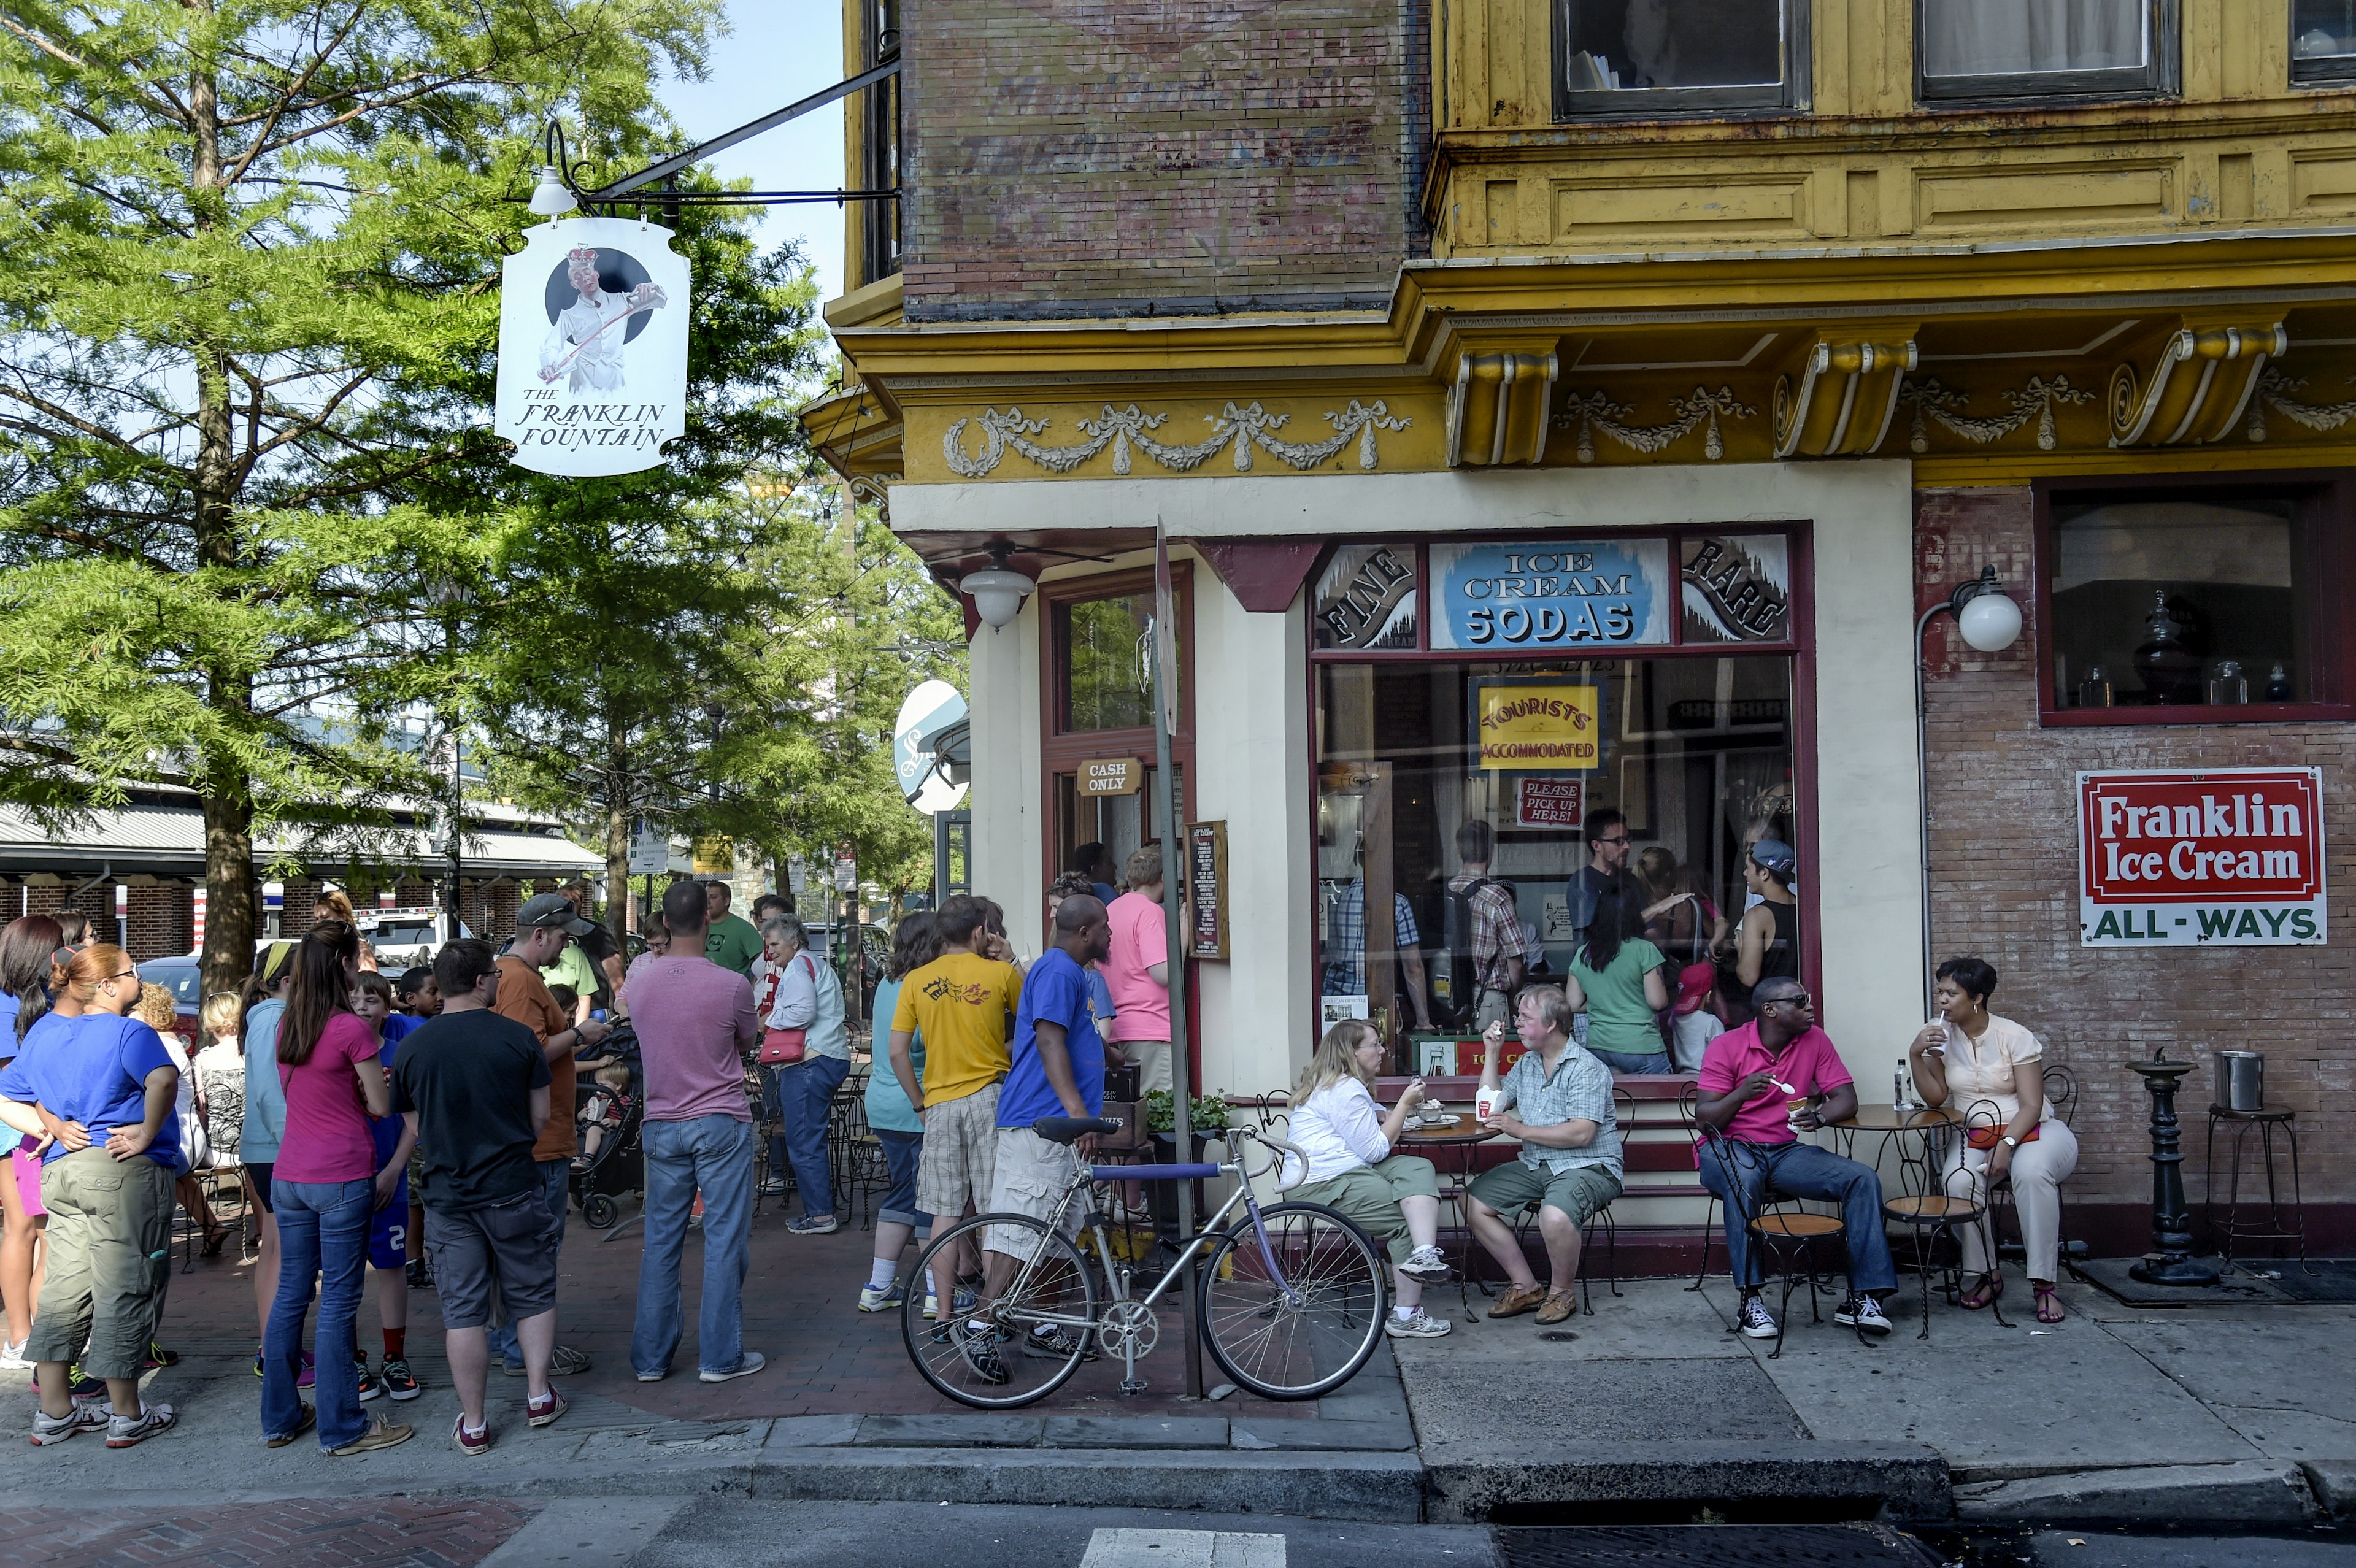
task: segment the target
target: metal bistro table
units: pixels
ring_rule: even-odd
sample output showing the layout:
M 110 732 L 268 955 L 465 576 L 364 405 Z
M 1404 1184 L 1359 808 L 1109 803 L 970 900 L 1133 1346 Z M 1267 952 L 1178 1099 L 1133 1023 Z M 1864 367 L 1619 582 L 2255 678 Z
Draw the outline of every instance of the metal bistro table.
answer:
M 1457 1205 L 1464 1244 L 1459 1265 L 1460 1307 L 1468 1316 L 1472 1313 L 1467 1285 L 1478 1286 L 1485 1297 L 1493 1295 L 1485 1282 L 1472 1279 L 1472 1268 L 1477 1242 L 1471 1230 L 1469 1215 L 1469 1187 L 1474 1174 L 1474 1147 L 1504 1135 L 1475 1121 L 1471 1106 L 1455 1112 L 1456 1121 L 1427 1127 L 1411 1115 L 1395 1147 L 1425 1155 L 1443 1175 L 1442 1200 Z M 1443 1162 L 1440 1151 L 1453 1151 L 1454 1160 Z
M 1903 1192 L 1883 1205 L 1884 1221 L 1905 1224 L 1912 1233 L 1922 1298 L 1923 1324 L 1921 1338 L 1930 1336 L 1931 1250 L 1940 1233 L 1954 1239 L 1957 1225 L 1978 1225 L 1992 1270 L 1997 1261 L 1990 1204 L 1948 1194 L 1943 1177 L 1944 1135 L 1963 1127 L 1965 1117 L 1946 1106 L 1860 1105 L 1852 1118 L 1827 1125 L 1841 1140 L 1843 1157 L 1853 1158 L 1857 1134 L 1866 1133 L 1898 1141 Z M 1999 1326 L 2008 1327 L 1998 1299 L 1991 1296 L 1989 1306 Z M 1909 1147 L 1909 1140 L 1920 1138 L 1920 1147 Z M 1951 1295 L 1951 1301 L 1960 1296 L 1960 1283 Z

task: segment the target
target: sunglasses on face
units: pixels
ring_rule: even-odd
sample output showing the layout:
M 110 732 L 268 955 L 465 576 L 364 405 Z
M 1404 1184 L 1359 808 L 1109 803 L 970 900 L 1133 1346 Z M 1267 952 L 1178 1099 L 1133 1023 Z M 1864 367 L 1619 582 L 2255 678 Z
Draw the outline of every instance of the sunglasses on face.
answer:
M 1762 1005 L 1766 1007 L 1786 1006 L 1803 1008 L 1811 1008 L 1813 1005 L 1812 997 L 1805 992 L 1774 998 Z

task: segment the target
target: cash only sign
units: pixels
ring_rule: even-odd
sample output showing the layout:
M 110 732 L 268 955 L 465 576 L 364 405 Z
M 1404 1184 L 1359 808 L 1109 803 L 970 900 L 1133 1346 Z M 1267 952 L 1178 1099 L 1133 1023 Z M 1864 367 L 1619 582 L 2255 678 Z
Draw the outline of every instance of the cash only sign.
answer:
M 2327 940 L 2319 768 L 2079 773 L 2081 938 L 2083 945 L 2320 945 Z
M 639 471 L 661 464 L 663 444 L 684 434 L 690 291 L 688 261 L 670 250 L 671 229 L 631 219 L 574 217 L 527 229 L 524 249 L 505 261 L 494 426 L 497 434 L 515 443 L 514 463 L 537 472 L 565 476 L 612 475 Z

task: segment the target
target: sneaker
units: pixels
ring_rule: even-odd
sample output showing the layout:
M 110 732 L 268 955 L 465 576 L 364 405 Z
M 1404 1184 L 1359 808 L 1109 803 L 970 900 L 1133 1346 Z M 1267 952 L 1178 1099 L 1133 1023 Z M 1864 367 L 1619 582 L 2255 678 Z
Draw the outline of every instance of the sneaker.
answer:
M 1450 1271 L 1437 1246 L 1426 1246 L 1416 1249 L 1405 1262 L 1398 1265 L 1401 1273 L 1419 1281 L 1444 1281 Z
M 108 1394 L 105 1380 L 85 1374 L 78 1362 L 69 1363 L 68 1373 L 70 1397 L 77 1400 L 102 1399 Z
M 316 1365 L 314 1353 L 305 1351 L 302 1355 L 301 1369 L 297 1381 L 297 1389 L 311 1389 L 316 1387 Z
M 1043 1359 L 1064 1360 L 1070 1359 L 1077 1348 L 1068 1332 L 1061 1327 L 1051 1327 L 1044 1333 L 1035 1330 L 1022 1335 L 1022 1349 L 1024 1355 Z M 1098 1353 L 1092 1348 L 1078 1350 L 1084 1362 L 1098 1360 Z
M 551 1376 L 568 1376 L 581 1374 L 592 1369 L 592 1360 L 588 1355 L 573 1348 L 560 1344 L 552 1347 L 549 1371 Z
M 112 1418 L 105 1404 L 81 1401 L 72 1401 L 70 1413 L 62 1417 L 52 1417 L 37 1409 L 31 1438 L 33 1445 L 46 1445 L 63 1442 L 81 1432 L 108 1429 Z
M 316 1427 L 316 1412 L 313 1406 L 304 1404 L 296 1425 L 291 1431 L 269 1436 L 266 1440 L 266 1446 L 275 1449 L 286 1446 Z
M 385 1390 L 383 1385 L 370 1371 L 363 1360 L 356 1365 L 355 1371 L 358 1389 L 358 1399 L 362 1403 L 370 1402 L 383 1396 Z
M 492 1446 L 487 1422 L 481 1427 L 470 1430 L 466 1427 L 463 1410 L 455 1420 L 452 1435 L 454 1443 L 462 1453 L 471 1456 L 487 1455 Z
M 766 1366 L 766 1360 L 762 1352 L 748 1349 L 742 1352 L 740 1362 L 732 1370 L 716 1371 L 707 1369 L 699 1371 L 700 1381 L 709 1383 L 718 1383 L 759 1373 Z
M 159 1403 L 147 1403 L 136 1415 L 127 1416 L 109 1413 L 107 1420 L 106 1446 L 111 1449 L 128 1448 L 175 1425 L 177 1418 L 172 1406 Z
M 531 1427 L 538 1428 L 552 1424 L 564 1414 L 568 1407 L 568 1402 L 552 1388 L 546 1395 L 527 1400 L 528 1423 Z
M 1452 1323 L 1445 1319 L 1432 1317 L 1419 1307 L 1408 1317 L 1403 1318 L 1395 1312 L 1388 1315 L 1384 1328 L 1387 1336 L 1398 1338 L 1435 1338 L 1448 1335 L 1452 1329 Z
M 179 1353 L 163 1348 L 159 1342 L 151 1340 L 146 1356 L 144 1360 L 144 1370 L 152 1371 L 177 1365 L 181 1359 Z
M 949 1328 L 963 1357 L 972 1370 L 984 1382 L 1002 1386 L 1011 1380 L 998 1349 L 998 1339 L 994 1330 L 967 1324 L 952 1324 Z
M 1739 1310 L 1738 1330 L 1742 1336 L 1754 1339 L 1774 1339 L 1779 1331 L 1776 1320 L 1759 1296 L 1751 1296 L 1743 1298 Z
M 258 1350 L 253 1360 L 253 1373 L 258 1380 L 265 1377 L 263 1353 Z
M 782 1178 L 773 1177 L 763 1181 L 758 1189 L 760 1194 L 766 1196 L 783 1196 L 787 1190 L 787 1184 Z
M 25 1353 L 28 1341 L 20 1341 L 14 1344 L 5 1343 L 4 1336 L 0 1336 L 0 1370 L 21 1371 L 31 1371 L 36 1364 L 26 1358 Z
M 423 1390 L 405 1358 L 389 1358 L 380 1364 L 378 1380 L 391 1400 L 403 1403 L 417 1398 Z
M 408 1288 L 418 1290 L 429 1290 L 434 1288 L 434 1280 L 427 1260 L 423 1256 L 408 1261 L 405 1266 L 405 1276 Z
M 1834 1314 L 1835 1321 L 1869 1335 L 1885 1336 L 1891 1332 L 1893 1326 L 1884 1313 L 1880 1302 L 1875 1297 L 1866 1293 L 1853 1293 Z
M 822 1235 L 833 1233 L 840 1229 L 840 1220 L 834 1215 L 830 1213 L 819 1215 L 806 1214 L 788 1222 L 786 1228 L 789 1233 L 800 1235 Z
M 369 1425 L 361 1435 L 345 1445 L 327 1450 L 332 1456 L 344 1456 L 392 1447 L 405 1442 L 414 1435 L 414 1429 L 408 1424 L 390 1422 L 380 1416 L 371 1418 Z
M 976 1299 L 971 1290 L 958 1288 L 952 1293 L 952 1317 L 969 1316 L 974 1309 Z M 924 1318 L 937 1320 L 939 1316 L 937 1293 L 927 1291 L 925 1296 Z
M 669 1376 L 669 1368 L 653 1371 L 637 1371 L 635 1374 L 637 1381 L 642 1383 L 649 1383 L 662 1381 Z
M 857 1306 L 859 1311 L 870 1313 L 897 1309 L 904 1306 L 906 1292 L 905 1284 L 896 1278 L 890 1285 L 881 1287 L 870 1285 L 862 1287 Z M 931 1317 L 934 1299 L 928 1295 L 926 1317 Z

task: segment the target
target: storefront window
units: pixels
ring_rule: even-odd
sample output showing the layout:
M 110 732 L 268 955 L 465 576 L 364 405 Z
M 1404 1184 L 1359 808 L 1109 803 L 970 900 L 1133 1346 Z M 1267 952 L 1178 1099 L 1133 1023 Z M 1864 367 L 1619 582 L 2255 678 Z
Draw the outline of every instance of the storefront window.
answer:
M 2051 508 L 2052 705 L 2059 709 L 2241 706 L 2312 700 L 2306 632 L 2311 611 L 2298 587 L 2298 504 L 2292 499 L 2184 500 L 2155 496 L 2055 501 Z
M 1325 1016 L 1360 1011 L 1380 1018 L 1395 1040 L 1421 1029 L 1462 1034 L 1472 1022 L 1477 957 L 1463 898 L 1450 891 L 1465 869 L 1460 837 L 1469 822 L 1494 846 L 1486 875 L 1506 888 L 1528 944 L 1527 979 L 1539 982 L 1566 973 L 1593 898 L 1582 827 L 1591 811 L 1616 810 L 1626 827 L 1626 870 L 1652 901 L 1690 895 L 1659 915 L 1650 931 L 1675 970 L 1699 959 L 1745 907 L 1745 846 L 1762 837 L 1794 839 L 1794 657 L 1786 652 L 1491 662 L 1321 661 L 1316 683 L 1318 930 Z

